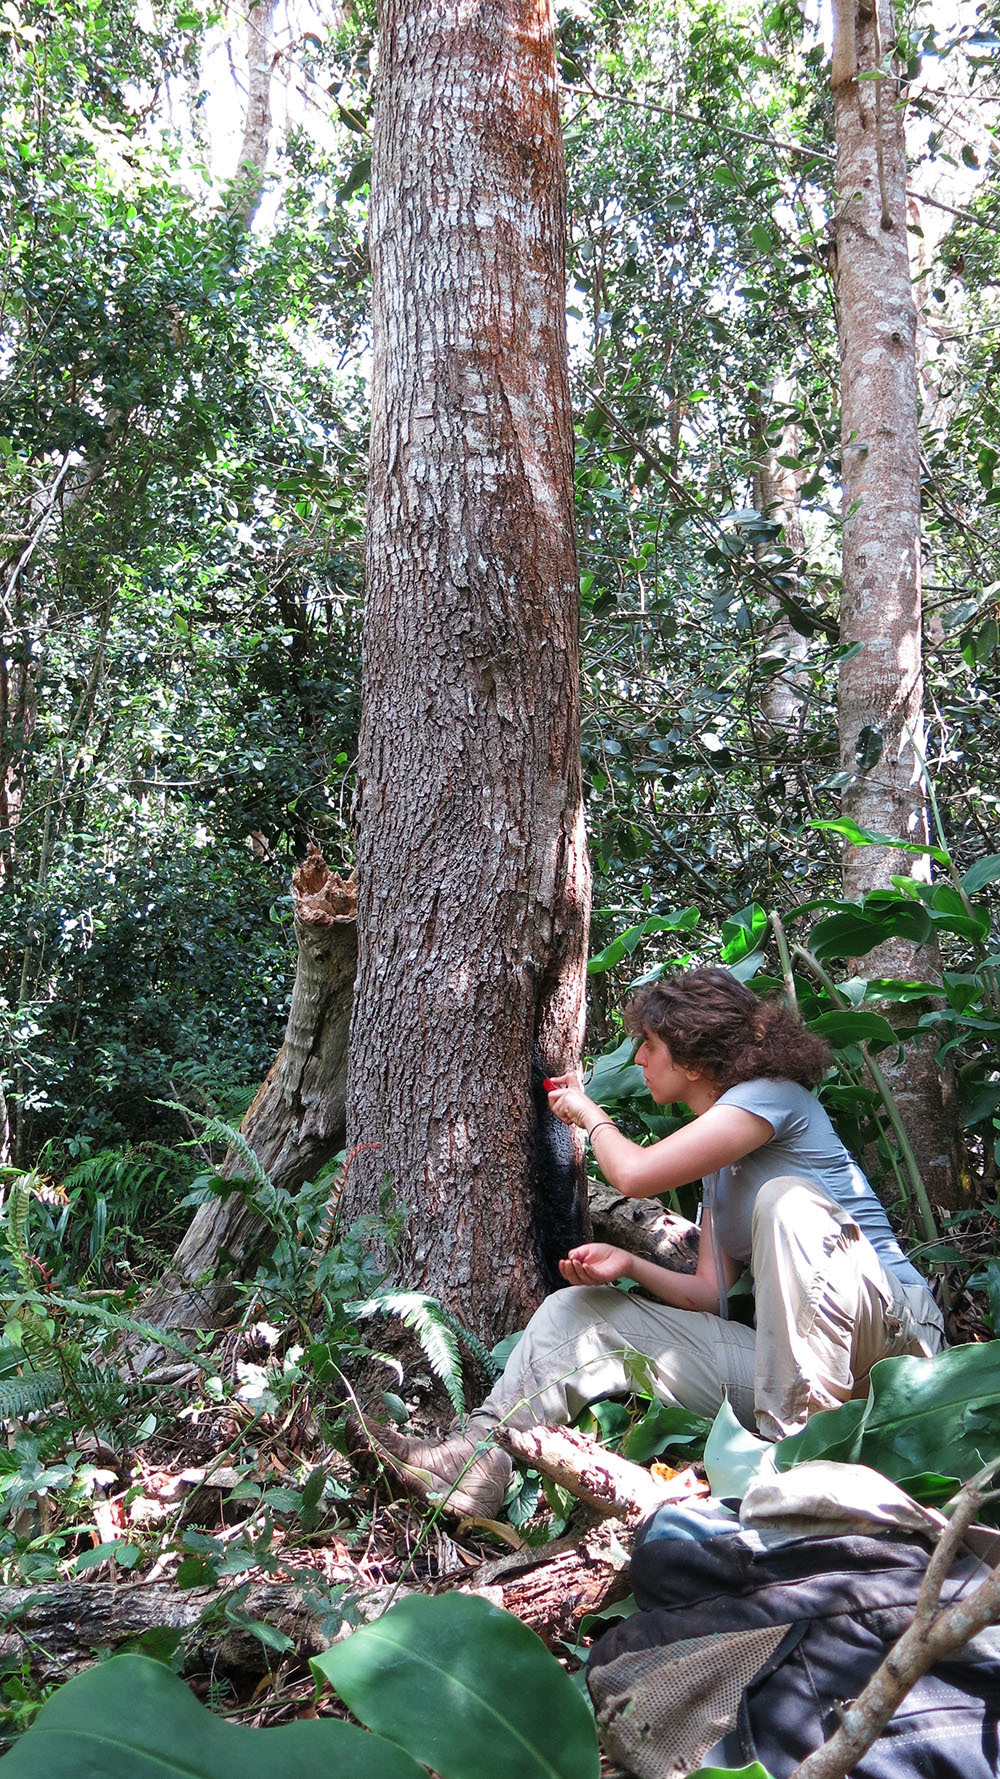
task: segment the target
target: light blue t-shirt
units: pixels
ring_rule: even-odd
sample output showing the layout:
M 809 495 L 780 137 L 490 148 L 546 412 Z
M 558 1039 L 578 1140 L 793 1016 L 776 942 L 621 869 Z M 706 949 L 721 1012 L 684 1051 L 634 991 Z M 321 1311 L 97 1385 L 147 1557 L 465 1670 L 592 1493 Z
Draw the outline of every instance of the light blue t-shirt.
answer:
M 752 1216 L 756 1194 L 769 1180 L 787 1174 L 807 1178 L 844 1209 L 858 1225 L 886 1267 L 906 1285 L 927 1285 L 904 1255 L 881 1204 L 864 1175 L 838 1137 L 827 1114 L 814 1094 L 796 1082 L 762 1078 L 738 1084 L 724 1091 L 716 1105 L 735 1105 L 766 1120 L 774 1129 L 774 1137 L 739 1161 L 705 1178 L 706 1200 L 712 1207 L 714 1224 L 722 1249 L 739 1263 L 750 1264 Z

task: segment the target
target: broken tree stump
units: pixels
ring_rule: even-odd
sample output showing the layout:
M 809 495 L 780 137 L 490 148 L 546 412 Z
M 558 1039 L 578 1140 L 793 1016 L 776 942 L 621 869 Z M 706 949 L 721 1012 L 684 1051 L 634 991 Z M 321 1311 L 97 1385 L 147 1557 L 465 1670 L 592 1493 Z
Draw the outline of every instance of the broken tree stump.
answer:
M 357 950 L 355 885 L 332 874 L 314 847 L 292 877 L 297 966 L 284 1041 L 272 1067 L 243 1120 L 241 1131 L 274 1185 L 293 1193 L 344 1145 L 346 1126 L 347 1051 Z M 235 1281 L 248 1273 L 264 1255 L 271 1231 L 244 1194 L 237 1192 L 199 1207 L 175 1253 L 165 1276 L 143 1305 L 144 1318 L 166 1328 L 203 1328 L 217 1325 L 235 1300 Z M 231 1151 L 220 1172 L 231 1177 L 241 1172 L 241 1157 Z

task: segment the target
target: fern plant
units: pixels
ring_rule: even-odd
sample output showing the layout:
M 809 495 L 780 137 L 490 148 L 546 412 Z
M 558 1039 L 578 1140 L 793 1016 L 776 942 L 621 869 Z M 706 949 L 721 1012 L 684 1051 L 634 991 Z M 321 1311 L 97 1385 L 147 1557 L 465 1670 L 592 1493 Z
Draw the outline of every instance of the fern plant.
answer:
M 497 1376 L 499 1369 L 487 1348 L 438 1300 L 422 1293 L 388 1290 L 347 1306 L 349 1313 L 359 1321 L 382 1313 L 395 1315 L 416 1334 L 423 1353 L 434 1375 L 442 1385 L 457 1416 L 465 1412 L 465 1398 L 459 1351 L 460 1341 L 491 1377 Z
M 32 1417 L 32 1443 L 45 1458 L 76 1443 L 82 1428 L 96 1439 L 106 1430 L 111 1443 L 120 1443 L 124 1413 L 131 1401 L 143 1395 L 143 1381 L 109 1359 L 107 1349 L 127 1335 L 164 1345 L 196 1363 L 195 1356 L 179 1337 L 109 1305 L 57 1291 L 29 1246 L 29 1220 L 32 1203 L 41 1196 L 51 1202 L 54 1189 L 36 1172 L 9 1177 L 2 1223 L 2 1242 L 19 1289 L 0 1295 L 6 1342 L 0 1374 L 0 1423 L 17 1425 Z M 87 1351 L 96 1340 L 103 1349 L 97 1358 Z

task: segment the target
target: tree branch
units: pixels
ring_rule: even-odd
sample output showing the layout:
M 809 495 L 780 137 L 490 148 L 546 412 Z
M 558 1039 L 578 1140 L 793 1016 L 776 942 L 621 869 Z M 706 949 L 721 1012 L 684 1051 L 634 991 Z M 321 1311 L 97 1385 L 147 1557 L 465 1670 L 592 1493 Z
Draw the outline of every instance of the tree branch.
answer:
M 987 1486 L 1000 1468 L 999 1457 L 966 1484 L 957 1497 L 949 1524 L 941 1533 L 922 1585 L 911 1625 L 895 1644 L 857 1699 L 842 1711 L 840 1727 L 830 1739 L 795 1768 L 789 1779 L 846 1779 L 862 1755 L 882 1733 L 903 1698 L 920 1677 L 1000 1616 L 1000 1564 L 993 1568 L 975 1591 L 939 1611 L 941 1588 L 970 1527 L 987 1497 Z

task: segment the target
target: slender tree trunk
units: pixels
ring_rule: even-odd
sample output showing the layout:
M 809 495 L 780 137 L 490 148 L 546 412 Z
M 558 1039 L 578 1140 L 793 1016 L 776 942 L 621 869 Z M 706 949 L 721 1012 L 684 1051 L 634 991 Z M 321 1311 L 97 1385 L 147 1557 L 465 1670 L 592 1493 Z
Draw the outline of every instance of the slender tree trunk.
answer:
M 840 665 L 839 700 L 841 767 L 851 777 L 844 792 L 843 809 L 860 827 L 919 844 L 928 840 L 924 761 L 919 450 L 915 310 L 908 252 L 904 123 L 891 51 L 895 40 L 890 0 L 875 0 L 874 11 L 854 0 L 835 0 L 832 80 L 837 158 L 835 285 L 841 364 L 844 527 L 842 641 L 861 646 Z M 930 1044 L 910 1048 L 892 1077 L 904 1123 L 931 1197 L 952 1203 L 957 1183 L 957 1134 L 953 1099 L 941 1081 Z M 889 847 L 846 845 L 843 868 L 844 892 L 852 898 L 889 885 L 891 874 L 929 878 L 927 859 Z M 870 977 L 933 977 L 940 971 L 935 951 L 900 941 L 883 946 L 865 962 Z
M 798 433 L 790 421 L 783 426 L 779 443 L 768 442 L 766 419 L 761 430 L 753 478 L 754 504 L 761 515 L 782 528 L 782 542 L 791 555 L 782 570 L 789 595 L 797 599 L 804 547 L 801 519 L 801 499 L 799 473 L 779 460 L 798 453 Z M 802 676 L 797 671 L 808 655 L 808 640 L 795 629 L 787 615 L 776 604 L 774 620 L 767 632 L 765 644 L 767 654 L 781 658 L 785 665 L 766 679 L 760 707 L 780 753 L 780 743 L 794 742 L 802 734 L 804 694 Z M 776 405 L 788 406 L 792 389 L 784 379 L 776 380 L 773 394 Z
M 880 68 L 894 40 L 889 0 L 870 11 L 853 0 L 836 0 L 833 87 L 837 157 L 837 188 L 835 278 L 841 365 L 844 521 L 842 631 L 844 641 L 861 645 L 840 671 L 841 765 L 852 777 L 844 795 L 844 811 L 861 826 L 919 843 L 927 840 L 926 799 L 922 780 L 923 732 L 923 678 L 921 652 L 920 486 L 915 347 L 916 319 L 907 248 L 903 112 L 896 77 L 858 79 Z M 909 873 L 914 855 L 879 847 L 847 847 L 844 865 L 845 894 L 854 895 L 885 885 L 891 872 Z
M 581 1051 L 589 881 L 582 822 L 578 706 L 578 590 L 572 507 L 573 452 L 565 341 L 564 180 L 551 13 L 531 0 L 487 0 L 471 12 L 448 0 L 383 0 L 371 220 L 374 322 L 373 418 L 358 814 L 359 969 L 351 1050 L 349 1141 L 379 1145 L 359 1158 L 348 1192 L 357 1207 L 373 1208 L 383 1176 L 411 1213 L 398 1269 L 409 1285 L 443 1296 L 468 1324 L 489 1337 L 522 1322 L 553 1277 L 551 1259 L 583 1230 L 581 1145 L 550 1118 L 539 1078 L 573 1066 Z
M 316 850 L 293 874 L 292 888 L 299 955 L 284 1043 L 244 1119 L 240 1130 L 274 1185 L 293 1193 L 343 1147 L 346 1123 L 347 1050 L 353 982 L 357 953 L 354 886 L 332 875 Z M 256 1265 L 274 1238 L 263 1219 L 241 1193 L 200 1206 L 173 1257 L 166 1276 L 143 1306 L 143 1316 L 163 1327 L 201 1327 L 214 1325 L 234 1301 L 234 1283 Z M 246 1162 L 234 1150 L 221 1171 L 228 1176 L 243 1173 Z
M 229 214 L 241 234 L 250 228 L 262 198 L 271 127 L 271 79 L 275 56 L 275 48 L 271 37 L 276 0 L 251 0 L 245 14 L 248 89 L 243 136 L 229 202 Z

